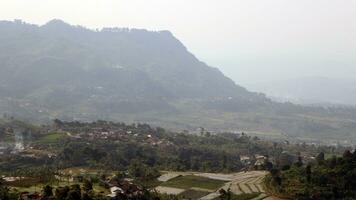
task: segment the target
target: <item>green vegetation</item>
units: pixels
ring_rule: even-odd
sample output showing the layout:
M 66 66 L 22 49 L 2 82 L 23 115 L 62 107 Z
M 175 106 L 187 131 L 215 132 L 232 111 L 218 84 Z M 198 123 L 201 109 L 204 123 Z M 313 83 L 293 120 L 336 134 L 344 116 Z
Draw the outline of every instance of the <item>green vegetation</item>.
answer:
M 225 182 L 226 181 L 215 180 L 203 177 L 191 175 L 186 175 L 188 176 L 180 176 L 172 179 L 160 185 L 164 186 L 185 189 L 189 189 L 193 187 L 196 187 L 209 190 L 215 190 L 222 186 Z
M 58 141 L 63 139 L 67 136 L 63 133 L 51 133 L 47 135 L 45 135 L 43 136 L 38 139 L 38 142 L 46 144 L 58 142 Z
M 312 107 L 273 102 L 262 94 L 253 93 L 236 84 L 217 69 L 209 67 L 194 56 L 169 31 L 155 32 L 134 29 L 130 30 L 117 28 L 94 31 L 78 26 L 72 26 L 57 19 L 41 26 L 19 22 L 0 21 L 0 45 L 0 53 L 1 57 L 0 74 L 1 85 L 0 96 L 0 113 L 6 115 L 12 114 L 33 122 L 47 122 L 55 117 L 71 121 L 75 120 L 88 121 L 103 119 L 116 121 L 124 119 L 129 123 L 140 121 L 149 122 L 173 129 L 193 129 L 201 127 L 217 130 L 243 130 L 247 132 L 264 132 L 285 133 L 293 137 L 344 139 L 355 138 L 356 116 L 356 108 Z M 29 33 L 23 38 L 23 32 Z
M 209 194 L 210 192 L 199 191 L 195 190 L 187 189 L 189 190 L 186 190 L 182 193 L 178 195 L 178 198 L 181 199 L 198 199 Z
M 0 127 L 0 139 L 9 138 L 22 143 L 23 149 L 14 150 L 16 146 L 10 143 L 0 150 L 4 152 L 0 157 L 0 172 L 7 177 L 22 177 L 18 180 L 5 182 L 3 193 L 10 195 L 18 195 L 22 192 L 40 192 L 41 188 L 46 189 L 46 196 L 50 195 L 49 186 L 53 189 L 53 196 L 56 190 L 64 190 L 65 198 L 77 198 L 79 193 L 71 190 L 71 185 L 78 185 L 81 190 L 81 199 L 87 199 L 108 194 L 110 185 L 121 183 L 127 180 L 150 198 L 156 197 L 161 199 L 194 198 L 219 189 L 226 182 L 192 175 L 181 176 L 162 183 L 157 180 L 161 170 L 166 171 L 191 171 L 228 173 L 248 169 L 271 170 L 272 176 L 268 178 L 267 183 L 271 191 L 278 195 L 290 195 L 294 197 L 301 194 L 306 195 L 306 191 L 313 191 L 321 187 L 321 182 L 315 182 L 314 190 L 310 189 L 312 185 L 306 185 L 302 175 L 310 172 L 324 178 L 324 174 L 318 175 L 317 171 L 338 174 L 342 168 L 352 171 L 350 166 L 343 165 L 340 169 L 330 172 L 325 167 L 329 161 L 325 161 L 325 156 L 335 160 L 333 156 L 338 154 L 345 149 L 340 147 L 311 146 L 304 144 L 275 143 L 261 140 L 257 137 L 251 137 L 245 134 L 235 134 L 229 133 L 213 134 L 203 129 L 193 135 L 187 132 L 171 132 L 159 127 L 154 128 L 146 124 L 130 124 L 99 121 L 88 123 L 55 120 L 53 124 L 39 127 L 27 125 L 16 121 L 1 122 Z M 187 190 L 182 195 L 174 197 L 147 192 L 159 185 Z M 317 163 L 312 165 L 308 168 L 303 165 L 302 155 L 309 160 L 313 156 L 322 151 L 326 153 L 316 157 Z M 252 195 L 244 195 L 236 197 L 228 191 L 224 192 L 222 199 L 237 199 L 252 198 Z M 240 161 L 240 155 L 250 158 L 248 161 Z M 340 187 L 337 194 L 345 192 Z M 345 162 L 336 159 L 336 164 Z M 285 171 L 275 172 L 277 168 Z M 309 180 L 314 180 L 312 174 Z M 346 181 L 344 185 L 351 184 Z M 350 192 L 342 195 L 348 196 Z
M 54 125 L 33 129 L 30 133 L 26 132 L 23 133 L 26 150 L 18 154 L 11 155 L 7 154 L 0 156 L 0 169 L 4 174 L 8 171 L 15 173 L 13 169 L 22 170 L 40 167 L 44 165 L 54 169 L 78 168 L 99 168 L 104 170 L 123 171 L 131 168 L 130 172 L 133 176 L 145 174 L 149 176 L 156 176 L 157 172 L 152 171 L 146 172 L 134 167 L 140 165 L 149 167 L 158 170 L 181 171 L 231 172 L 240 170 L 243 166 L 238 155 L 252 153 L 263 154 L 269 151 L 269 145 L 261 141 L 245 136 L 241 136 L 236 134 L 224 133 L 217 135 L 212 135 L 207 132 L 197 135 L 186 133 L 169 132 L 161 128 L 153 128 L 146 124 L 137 124 L 127 125 L 123 123 L 117 123 L 101 121 L 91 123 L 69 122 L 58 121 Z M 14 131 L 5 131 L 0 137 L 15 137 Z M 14 125 L 10 123 L 3 126 L 4 130 L 10 130 Z
M 324 153 L 320 153 L 317 157 L 315 163 L 311 163 L 305 166 L 299 165 L 294 165 L 289 169 L 282 171 L 274 168 L 271 172 L 271 176 L 266 178 L 266 183 L 270 191 L 276 195 L 288 197 L 294 199 L 302 199 L 300 200 L 309 199 L 321 200 L 332 199 L 356 199 L 356 152 L 352 153 L 349 151 L 345 151 L 344 155 L 340 157 L 335 156 L 326 160 L 324 158 Z
M 232 200 L 250 200 L 259 196 L 261 194 L 259 193 L 252 193 L 246 194 L 248 193 L 242 193 L 244 194 L 237 195 L 233 195 L 231 199 Z

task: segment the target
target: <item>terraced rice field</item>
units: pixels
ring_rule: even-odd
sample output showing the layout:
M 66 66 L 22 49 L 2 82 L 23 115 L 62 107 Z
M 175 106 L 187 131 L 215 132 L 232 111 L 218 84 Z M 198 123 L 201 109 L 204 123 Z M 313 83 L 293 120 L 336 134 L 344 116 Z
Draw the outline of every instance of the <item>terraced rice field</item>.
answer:
M 263 181 L 264 177 L 269 173 L 265 171 L 250 171 L 248 172 L 242 172 L 231 174 L 200 173 L 190 172 L 185 172 L 181 173 L 177 172 L 168 172 L 158 179 L 163 182 L 162 186 L 156 187 L 157 191 L 164 193 L 171 193 L 180 194 L 187 190 L 194 191 L 199 191 L 210 192 L 210 193 L 199 198 L 195 197 L 194 199 L 207 200 L 211 200 L 216 199 L 219 195 L 219 189 L 229 190 L 236 195 L 253 194 L 260 194 L 250 200 L 259 200 L 276 199 L 273 197 L 269 197 L 265 192 L 263 185 Z M 219 181 L 222 183 L 222 187 L 209 188 L 209 189 L 201 187 L 202 185 L 187 184 L 183 187 L 176 186 L 174 183 L 180 179 L 185 180 L 189 180 L 194 177 L 201 177 L 211 181 Z M 163 192 L 161 187 L 163 186 L 168 191 L 171 189 L 172 192 Z
M 267 175 L 267 172 L 263 171 L 251 171 L 249 172 L 242 172 L 235 174 L 233 180 L 225 185 L 225 186 L 222 188 L 226 190 L 230 188 L 231 192 L 237 195 L 245 193 L 265 193 L 262 182 L 263 182 L 263 178 Z

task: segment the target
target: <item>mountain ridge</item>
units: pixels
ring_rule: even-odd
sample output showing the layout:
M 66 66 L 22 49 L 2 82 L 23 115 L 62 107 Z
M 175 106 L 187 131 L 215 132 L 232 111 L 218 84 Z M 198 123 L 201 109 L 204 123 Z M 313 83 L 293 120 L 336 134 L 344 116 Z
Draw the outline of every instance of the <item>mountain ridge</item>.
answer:
M 166 31 L 156 32 L 139 29 L 104 28 L 100 31 L 92 30 L 79 26 L 73 26 L 59 20 L 53 20 L 42 26 L 26 24 L 21 21 L 9 22 L 0 21 L 0 109 L 4 113 L 27 119 L 43 122 L 57 118 L 68 120 L 90 121 L 99 119 L 132 122 L 146 122 L 166 127 L 176 127 L 180 129 L 192 129 L 203 126 L 210 129 L 286 133 L 299 136 L 309 135 L 311 130 L 315 136 L 326 134 L 330 135 L 341 132 L 342 135 L 356 135 L 351 127 L 356 127 L 356 112 L 347 109 L 343 110 L 301 107 L 296 105 L 275 103 L 262 94 L 250 92 L 232 81 L 216 68 L 210 67 L 196 58 L 172 33 Z

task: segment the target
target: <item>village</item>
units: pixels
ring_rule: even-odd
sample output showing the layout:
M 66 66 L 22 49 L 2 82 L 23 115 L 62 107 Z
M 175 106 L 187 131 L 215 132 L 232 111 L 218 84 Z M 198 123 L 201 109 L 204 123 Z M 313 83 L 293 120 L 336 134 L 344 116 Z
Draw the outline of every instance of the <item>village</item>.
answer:
M 1 128 L 1 136 L 8 142 L 0 148 L 1 180 L 12 191 L 18 193 L 22 199 L 43 199 L 43 188 L 48 185 L 55 193 L 77 184 L 80 189 L 89 181 L 94 192 L 103 198 L 116 199 L 121 195 L 130 196 L 141 195 L 147 191 L 161 195 L 171 195 L 178 196 L 183 199 L 213 199 L 219 197 L 221 191 L 229 191 L 236 195 L 248 195 L 263 198 L 269 197 L 263 186 L 263 179 L 275 166 L 288 167 L 314 161 L 320 148 L 315 146 L 289 144 L 285 142 L 280 143 L 267 141 L 241 133 L 228 133 L 215 135 L 201 129 L 195 134 L 187 132 L 179 133 L 169 132 L 161 128 L 154 128 L 146 124 L 132 124 L 116 123 L 101 121 L 91 123 L 65 122 L 55 120 L 51 125 L 32 128 L 19 123 L 7 124 Z M 335 152 L 338 150 L 330 147 L 323 147 L 326 152 Z M 228 147 L 235 146 L 234 151 L 223 151 L 224 145 Z M 32 166 L 27 169 L 20 167 L 17 171 L 12 170 L 14 166 L 27 166 Z

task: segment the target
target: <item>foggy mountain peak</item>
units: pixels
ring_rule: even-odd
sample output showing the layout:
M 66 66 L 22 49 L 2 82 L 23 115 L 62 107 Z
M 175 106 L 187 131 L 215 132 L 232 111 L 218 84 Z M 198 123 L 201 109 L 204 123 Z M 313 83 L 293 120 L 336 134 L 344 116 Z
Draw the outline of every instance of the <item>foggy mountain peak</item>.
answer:
M 55 27 L 68 26 L 66 27 L 70 26 L 71 26 L 71 25 L 67 23 L 60 19 L 54 19 L 49 21 L 44 25 L 42 26 L 48 26 L 46 27 L 51 26 Z

